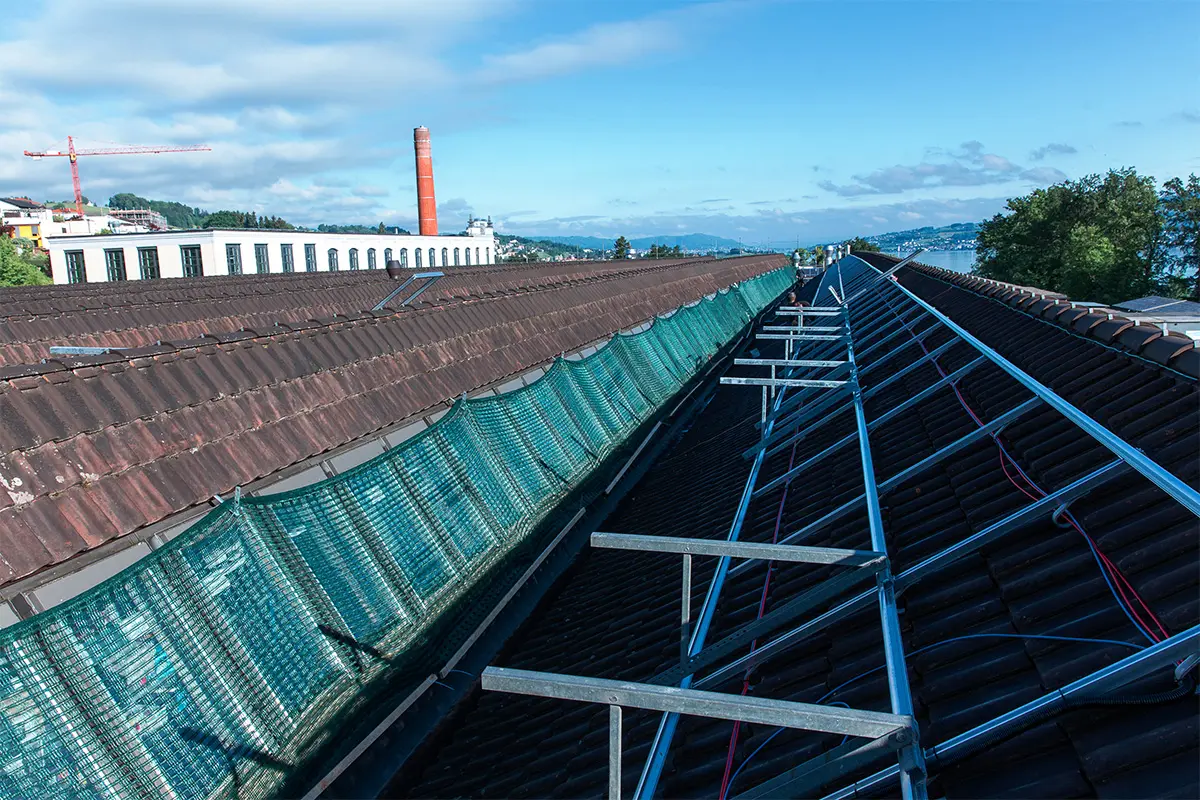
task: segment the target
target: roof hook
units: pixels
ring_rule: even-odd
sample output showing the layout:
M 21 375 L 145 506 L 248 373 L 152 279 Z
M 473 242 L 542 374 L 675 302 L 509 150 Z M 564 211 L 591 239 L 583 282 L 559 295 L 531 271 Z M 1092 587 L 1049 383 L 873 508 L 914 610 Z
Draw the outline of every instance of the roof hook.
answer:
M 1064 521 L 1063 516 L 1069 512 L 1070 503 L 1068 502 L 1057 507 L 1051 514 L 1051 520 L 1058 528 L 1072 528 L 1071 523 Z

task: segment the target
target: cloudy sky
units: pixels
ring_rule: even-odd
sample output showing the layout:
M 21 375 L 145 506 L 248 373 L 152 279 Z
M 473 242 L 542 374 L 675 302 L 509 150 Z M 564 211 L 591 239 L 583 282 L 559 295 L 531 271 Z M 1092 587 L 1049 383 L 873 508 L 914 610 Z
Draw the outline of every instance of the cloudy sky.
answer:
M 460 229 L 469 214 L 491 215 L 500 231 L 524 234 L 635 235 L 706 232 L 757 243 L 790 243 L 975 219 L 998 211 L 1006 197 L 1063 179 L 1128 164 L 1161 179 L 1200 170 L 1200 2 L 887 2 L 484 0 L 43 0 L 26 4 L 0 28 L 0 194 L 63 200 L 72 192 L 66 160 L 23 158 L 23 149 L 61 149 L 70 133 L 81 146 L 207 143 L 211 153 L 82 158 L 83 192 L 96 201 L 122 191 L 216 209 L 252 209 L 298 222 L 416 224 L 411 128 L 430 127 L 443 230 Z

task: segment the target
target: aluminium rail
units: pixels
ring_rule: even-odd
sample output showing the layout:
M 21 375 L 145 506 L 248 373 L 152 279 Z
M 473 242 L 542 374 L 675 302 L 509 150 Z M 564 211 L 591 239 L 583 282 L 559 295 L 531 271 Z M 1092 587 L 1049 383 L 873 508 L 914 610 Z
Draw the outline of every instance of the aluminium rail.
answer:
M 764 452 L 776 453 L 811 434 L 843 409 L 854 409 L 856 434 L 842 439 L 781 479 L 772 481 L 751 495 L 779 486 L 839 448 L 858 438 L 864 470 L 864 493 L 779 543 L 788 544 L 866 503 L 873 550 L 883 529 L 878 514 L 879 490 L 889 490 L 986 435 L 993 435 L 1042 403 L 1050 405 L 1102 441 L 1119 458 L 947 548 L 893 578 L 887 570 L 877 575 L 877 586 L 780 635 L 742 657 L 692 681 L 691 686 L 711 688 L 771 658 L 843 616 L 867 608 L 873 600 L 879 605 L 884 631 L 889 689 L 894 709 L 912 709 L 896 619 L 895 593 L 1037 518 L 1059 512 L 1073 501 L 1134 468 L 1191 510 L 1198 507 L 1196 493 L 1157 464 L 1099 425 L 1007 361 L 998 365 L 1032 392 L 1034 396 L 875 487 L 869 447 L 869 430 L 906 411 L 939 390 L 953 385 L 978 365 L 1001 358 L 935 308 L 903 289 L 891 277 L 908 259 L 884 272 L 862 270 L 860 258 L 847 258 L 826 273 L 836 278 L 820 288 L 838 301 L 845 315 L 847 360 L 851 365 L 849 404 L 844 393 L 827 393 L 816 400 L 811 392 L 800 392 L 775 404 L 769 417 L 764 413 L 762 442 L 746 453 L 758 462 Z M 965 341 L 981 355 L 870 422 L 866 421 L 863 400 Z M 953 335 L 951 341 L 917 359 L 864 393 L 859 380 L 862 375 L 942 327 Z M 900 777 L 904 797 L 920 796 L 924 789 L 923 752 L 908 752 L 887 774 Z M 744 637 L 736 632 L 690 658 L 682 671 L 712 665 Z M 861 344 L 863 354 L 908 335 L 864 369 L 854 363 L 855 346 Z M 913 300 L 898 311 L 890 305 L 893 292 Z M 869 319 L 857 329 L 851 323 L 851 312 Z M 649 760 L 653 764 L 664 744 L 656 741 Z M 871 319 L 872 312 L 886 310 L 891 316 Z M 774 612 L 742 629 L 768 622 Z M 638 797 L 653 795 L 653 784 Z M 913 329 L 918 322 L 927 325 L 922 331 Z M 842 757 L 848 760 L 858 751 L 849 751 Z M 678 669 L 663 677 L 678 678 Z M 811 768 L 813 772 L 830 765 L 826 763 Z M 828 596 L 813 597 L 814 605 Z
M 754 460 L 727 540 L 700 540 L 620 534 L 594 534 L 592 546 L 679 553 L 684 558 L 680 663 L 637 689 L 660 685 L 684 692 L 713 689 L 780 654 L 847 615 L 878 605 L 883 632 L 889 691 L 895 717 L 912 720 L 912 708 L 896 614 L 895 594 L 1035 520 L 1055 515 L 1077 499 L 1136 469 L 1195 514 L 1200 507 L 1200 495 L 1154 462 L 981 343 L 931 305 L 918 299 L 890 277 L 903 263 L 883 273 L 850 256 L 826 271 L 816 297 L 839 300 L 839 306 L 803 310 L 817 323 L 842 314 L 845 334 L 821 338 L 804 334 L 802 308 L 780 307 L 776 316 L 795 316 L 796 328 L 783 336 L 784 359 L 738 359 L 738 366 L 770 367 L 771 379 L 722 381 L 761 386 L 764 395 L 760 443 L 745 454 Z M 1110 449 L 1117 458 L 893 575 L 884 548 L 878 497 L 986 436 L 993 436 L 1043 403 L 1054 408 Z M 834 443 L 834 450 L 858 440 L 864 492 L 772 545 L 738 541 L 751 498 L 802 473 L 798 469 L 755 490 L 764 458 L 806 438 L 844 410 L 855 413 L 855 433 Z M 877 485 L 870 450 L 869 431 L 955 383 L 979 365 L 995 363 L 1034 395 Z M 858 568 L 828 580 L 710 645 L 705 640 L 725 580 L 749 565 L 728 566 L 732 558 L 802 561 Z M 856 791 L 876 791 L 899 778 L 904 797 L 924 797 L 924 757 L 915 720 L 900 741 L 848 743 L 743 793 L 746 798 L 773 791 L 811 791 L 888 753 L 895 753 L 899 763 L 833 796 L 850 797 Z M 867 420 L 864 400 L 964 343 L 979 355 L 874 419 Z M 803 547 L 797 543 L 836 519 L 865 505 L 872 550 L 854 551 Z M 665 711 L 637 787 L 639 799 L 655 795 L 681 708 Z M 691 561 L 694 555 L 720 557 L 695 630 L 691 626 Z M 876 367 L 906 353 L 916 356 L 889 377 L 864 390 L 860 380 Z M 951 333 L 950 341 L 922 355 L 910 348 L 938 330 Z M 621 721 L 619 705 L 611 705 L 610 746 L 619 750 Z M 745 649 L 751 637 L 773 636 L 732 662 L 728 657 Z M 839 601 L 844 592 L 873 577 L 876 586 Z M 928 751 L 933 758 L 961 746 L 957 738 Z M 1182 634 L 1151 651 L 1178 653 Z M 1031 713 L 1030 704 L 991 722 L 992 728 L 1012 716 Z M 828 610 L 796 623 L 800 615 L 828 605 Z M 805 461 L 808 468 L 830 454 L 828 449 Z M 1194 630 L 1186 638 L 1186 647 L 1195 648 Z M 876 358 L 862 366 L 863 355 L 876 352 Z M 1125 661 L 1146 664 L 1141 654 Z M 619 759 L 614 773 L 619 793 Z

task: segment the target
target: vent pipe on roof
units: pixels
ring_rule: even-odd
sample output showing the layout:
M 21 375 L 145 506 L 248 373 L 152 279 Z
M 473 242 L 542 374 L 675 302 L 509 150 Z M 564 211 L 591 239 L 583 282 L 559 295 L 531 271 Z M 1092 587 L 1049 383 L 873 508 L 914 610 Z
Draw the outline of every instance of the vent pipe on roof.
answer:
M 420 235 L 436 236 L 438 232 L 433 176 L 430 137 L 429 129 L 417 126 L 414 130 L 414 141 L 417 181 L 419 228 Z

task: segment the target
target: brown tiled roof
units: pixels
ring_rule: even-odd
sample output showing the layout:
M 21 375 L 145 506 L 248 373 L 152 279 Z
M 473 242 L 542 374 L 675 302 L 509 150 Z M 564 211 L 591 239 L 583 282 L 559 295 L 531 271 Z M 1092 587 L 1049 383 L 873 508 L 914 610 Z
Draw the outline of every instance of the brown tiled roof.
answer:
M 252 275 L 20 288 L 0 290 L 0 366 L 37 362 L 50 356 L 50 345 L 130 347 L 195 338 L 210 334 L 325 318 L 373 307 L 397 287 L 382 269 L 333 273 Z M 535 289 L 575 282 L 602 280 L 614 274 L 632 274 L 663 267 L 667 262 L 625 261 L 457 267 L 422 294 L 417 304 L 439 304 L 459 299 Z
M 0 585 L 20 579 L 211 498 L 382 429 L 468 391 L 495 382 L 721 288 L 785 264 L 782 255 L 721 260 L 484 270 L 475 284 L 465 274 L 440 284 L 432 305 L 376 312 L 342 309 L 335 318 L 276 326 L 264 320 L 253 330 L 208 333 L 205 337 L 96 356 L 60 358 L 45 364 L 0 366 L 0 480 L 7 491 L 0 493 Z M 268 306 L 281 292 L 253 295 L 243 292 L 227 299 L 238 320 L 253 315 L 256 301 Z M 126 300 L 121 306 L 128 322 L 152 315 L 155 304 Z M 321 286 L 397 285 L 371 274 L 368 281 L 318 278 Z M 201 289 L 216 294 L 230 278 L 213 278 Z M 365 306 L 354 289 L 337 301 Z M 372 305 L 387 294 L 371 291 Z M 292 280 L 314 280 L 315 276 L 284 276 Z M 232 278 L 245 288 L 255 281 Z

